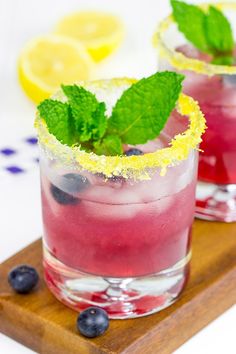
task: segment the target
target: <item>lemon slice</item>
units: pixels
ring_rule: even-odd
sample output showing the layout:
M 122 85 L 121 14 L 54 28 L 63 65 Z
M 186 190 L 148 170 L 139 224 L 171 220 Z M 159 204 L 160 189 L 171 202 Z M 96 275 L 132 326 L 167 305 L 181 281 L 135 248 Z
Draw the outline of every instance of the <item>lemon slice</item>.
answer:
M 122 41 L 124 35 L 124 31 L 122 22 L 115 16 L 110 14 L 98 12 L 80 12 L 78 13 L 74 13 L 65 17 L 57 24 L 55 29 L 55 33 L 64 35 L 72 37 L 77 39 L 83 42 L 89 52 L 95 61 L 99 61 L 111 54 L 114 50 L 115 51 Z
M 84 45 L 78 41 L 68 37 L 56 35 L 49 35 L 37 38 L 28 43 L 23 50 L 20 56 L 18 65 L 19 79 L 22 86 L 26 93 L 33 101 L 37 103 L 50 96 L 54 93 L 61 84 L 68 84 L 82 80 L 86 80 L 90 78 L 93 65 L 93 62 Z

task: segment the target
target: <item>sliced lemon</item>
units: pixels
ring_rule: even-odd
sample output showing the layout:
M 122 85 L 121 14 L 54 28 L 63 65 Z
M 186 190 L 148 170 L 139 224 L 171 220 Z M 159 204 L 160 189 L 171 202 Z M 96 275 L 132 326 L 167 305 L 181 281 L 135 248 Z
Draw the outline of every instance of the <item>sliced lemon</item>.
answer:
M 73 13 L 63 18 L 56 26 L 55 33 L 72 37 L 82 41 L 95 61 L 99 61 L 106 57 L 116 50 L 122 41 L 124 34 L 124 30 L 123 25 L 119 18 L 110 14 L 99 12 L 81 12 L 77 13 Z
M 68 84 L 82 80 L 86 80 L 90 78 L 93 66 L 93 62 L 84 45 L 78 41 L 70 37 L 55 35 L 49 35 L 37 38 L 28 43 L 23 50 L 20 56 L 18 65 L 19 79 L 22 86 L 26 93 L 34 102 L 38 103 L 52 94 L 62 84 Z

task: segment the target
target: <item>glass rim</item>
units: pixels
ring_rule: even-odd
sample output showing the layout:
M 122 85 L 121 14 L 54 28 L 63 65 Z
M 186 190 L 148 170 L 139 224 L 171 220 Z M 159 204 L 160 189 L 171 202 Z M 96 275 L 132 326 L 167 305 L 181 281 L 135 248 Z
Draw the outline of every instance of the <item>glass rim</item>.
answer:
M 93 152 L 87 152 L 81 149 L 79 145 L 70 147 L 57 140 L 55 136 L 49 133 L 45 120 L 40 117 L 39 112 L 36 113 L 35 126 L 37 131 L 39 144 L 43 149 L 48 157 L 57 159 L 66 166 L 76 166 L 82 169 L 90 172 L 94 174 L 101 173 L 108 178 L 114 176 L 122 176 L 125 178 L 132 178 L 136 180 L 146 180 L 150 179 L 154 169 L 160 168 L 160 175 L 164 176 L 168 167 L 177 165 L 180 162 L 187 159 L 191 150 L 197 150 L 202 139 L 201 137 L 206 128 L 206 121 L 197 102 L 190 97 L 181 93 L 176 106 L 177 112 L 183 116 L 188 116 L 189 120 L 189 127 L 183 133 L 175 135 L 168 146 L 151 153 L 137 156 L 111 156 L 97 155 Z M 99 80 L 91 82 L 81 82 L 77 84 L 85 87 L 93 85 L 103 88 L 106 82 L 113 87 L 119 87 L 122 85 L 130 85 L 138 80 L 126 78 L 119 78 L 121 79 Z M 58 95 L 52 96 L 62 99 L 62 92 L 58 91 Z
M 174 49 L 170 49 L 166 43 L 164 36 L 165 32 L 174 24 L 176 23 L 174 19 L 173 14 L 172 14 L 167 17 L 159 24 L 155 33 L 153 37 L 153 43 L 154 47 L 158 49 L 159 55 L 164 58 L 175 68 L 179 70 L 187 70 L 195 72 L 209 76 L 218 75 L 236 75 L 236 66 L 219 65 L 208 63 L 198 59 L 189 58 L 182 53 L 178 52 Z M 218 3 L 205 3 L 197 6 L 201 8 L 206 10 L 208 7 L 213 5 L 221 10 L 228 9 L 236 11 L 236 3 L 228 2 L 224 3 L 220 2 Z

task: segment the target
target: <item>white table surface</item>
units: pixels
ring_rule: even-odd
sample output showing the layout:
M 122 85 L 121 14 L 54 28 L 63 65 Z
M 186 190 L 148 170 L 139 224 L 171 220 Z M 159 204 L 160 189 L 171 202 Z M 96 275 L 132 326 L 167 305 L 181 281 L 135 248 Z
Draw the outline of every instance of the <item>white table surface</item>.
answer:
M 110 11 L 121 16 L 126 26 L 126 39 L 119 51 L 98 67 L 97 77 L 104 77 L 133 76 L 141 77 L 155 71 L 157 63 L 155 53 L 151 45 L 151 37 L 158 21 L 169 12 L 168 0 L 61 0 L 0 0 L 0 125 L 0 149 L 7 147 L 16 147 L 19 151 L 15 157 L 4 158 L 0 155 L 0 228 L 1 232 L 0 243 L 0 263 L 40 236 L 42 230 L 41 223 L 38 166 L 32 163 L 32 159 L 37 156 L 37 147 L 28 147 L 22 142 L 24 138 L 35 134 L 33 124 L 35 107 L 25 96 L 18 84 L 16 72 L 16 62 L 19 51 L 25 42 L 35 36 L 47 33 L 51 29 L 58 18 L 71 11 L 82 9 L 94 9 Z M 215 354 L 219 353 L 232 354 L 236 353 L 235 329 L 236 325 L 236 305 L 227 312 L 195 336 L 179 349 L 175 354 Z M 33 352 L 5 336 L 0 334 L 0 354 L 25 354 Z M 2 168 L 10 163 L 20 163 L 28 171 L 13 177 Z

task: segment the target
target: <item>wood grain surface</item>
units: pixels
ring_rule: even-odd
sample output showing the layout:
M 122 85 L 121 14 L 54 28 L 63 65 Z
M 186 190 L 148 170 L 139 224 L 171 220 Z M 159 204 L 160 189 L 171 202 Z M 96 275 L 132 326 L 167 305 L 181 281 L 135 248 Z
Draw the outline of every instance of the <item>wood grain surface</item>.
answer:
M 46 354 L 142 354 L 168 354 L 172 352 L 197 332 L 230 307 L 236 303 L 236 224 L 230 224 L 196 221 L 193 228 L 193 253 L 191 277 L 188 285 L 179 300 L 173 305 L 157 314 L 138 319 L 128 320 L 112 320 L 109 329 L 103 336 L 93 339 L 87 339 L 78 334 L 75 326 L 77 313 L 67 308 L 54 298 L 46 287 L 43 279 L 41 245 L 41 240 L 37 241 L 15 255 L 0 266 L 0 331 L 38 352 Z M 10 288 L 7 281 L 7 274 L 12 267 L 26 262 L 37 268 L 41 276 L 39 287 L 29 295 L 17 295 Z

